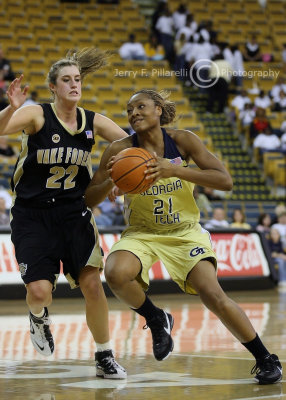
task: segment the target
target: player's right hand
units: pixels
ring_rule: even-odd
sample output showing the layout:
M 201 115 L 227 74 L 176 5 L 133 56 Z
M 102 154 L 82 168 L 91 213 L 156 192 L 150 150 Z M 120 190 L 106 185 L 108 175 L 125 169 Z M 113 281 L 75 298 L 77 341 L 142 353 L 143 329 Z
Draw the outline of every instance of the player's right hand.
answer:
M 26 85 L 22 91 L 21 87 L 21 83 L 23 79 L 23 74 L 21 74 L 21 76 L 12 81 L 8 88 L 7 92 L 6 92 L 10 105 L 13 110 L 17 110 L 19 108 L 23 105 L 27 98 L 27 91 L 28 93 L 29 86 Z

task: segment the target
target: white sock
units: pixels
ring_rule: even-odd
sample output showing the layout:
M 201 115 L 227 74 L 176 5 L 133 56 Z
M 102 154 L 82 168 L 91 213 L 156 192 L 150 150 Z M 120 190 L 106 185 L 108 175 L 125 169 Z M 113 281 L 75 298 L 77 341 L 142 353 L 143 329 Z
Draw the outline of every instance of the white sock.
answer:
M 45 312 L 44 307 L 41 312 L 38 314 L 32 313 L 35 317 L 40 318 L 42 318 L 44 316 Z
M 111 350 L 110 342 L 105 342 L 107 343 L 96 343 L 96 348 L 98 352 L 101 352 L 107 350 Z

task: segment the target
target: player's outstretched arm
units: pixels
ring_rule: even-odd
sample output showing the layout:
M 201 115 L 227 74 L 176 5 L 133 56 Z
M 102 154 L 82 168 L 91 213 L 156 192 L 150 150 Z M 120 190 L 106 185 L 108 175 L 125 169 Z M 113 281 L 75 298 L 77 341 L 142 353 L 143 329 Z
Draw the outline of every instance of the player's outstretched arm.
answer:
M 7 135 L 15 133 L 24 130 L 28 129 L 29 133 L 32 133 L 36 131 L 36 125 L 38 125 L 37 128 L 43 121 L 43 114 L 42 109 L 39 105 L 33 106 L 29 106 L 21 108 L 27 97 L 28 87 L 26 85 L 22 91 L 21 84 L 24 75 L 19 76 L 21 77 L 15 79 L 10 85 L 6 93 L 10 104 L 5 109 L 0 112 L 0 135 Z

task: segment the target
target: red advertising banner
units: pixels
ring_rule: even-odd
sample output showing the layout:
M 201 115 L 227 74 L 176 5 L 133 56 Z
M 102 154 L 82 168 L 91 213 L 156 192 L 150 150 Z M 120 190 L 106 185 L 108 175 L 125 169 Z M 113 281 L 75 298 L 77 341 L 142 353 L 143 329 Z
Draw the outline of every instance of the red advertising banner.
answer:
M 218 277 L 249 277 L 270 276 L 270 269 L 258 233 L 240 233 L 230 232 L 228 233 L 212 233 L 211 235 L 213 246 L 218 258 Z M 14 253 L 14 248 L 10 238 L 10 234 L 0 234 L 0 284 L 16 284 L 22 282 Z M 100 243 L 104 251 L 106 257 L 112 245 L 119 240 L 121 234 L 100 234 Z M 152 266 L 150 273 L 150 280 L 155 279 L 169 279 L 169 275 L 162 263 L 159 261 Z M 67 282 L 62 274 L 59 278 L 58 283 Z M 101 278 L 104 280 L 103 273 Z
M 215 233 L 211 234 L 213 247 L 217 255 L 218 263 L 218 277 L 233 277 L 237 276 L 241 277 L 254 276 L 270 276 L 270 270 L 258 233 L 231 233 Z

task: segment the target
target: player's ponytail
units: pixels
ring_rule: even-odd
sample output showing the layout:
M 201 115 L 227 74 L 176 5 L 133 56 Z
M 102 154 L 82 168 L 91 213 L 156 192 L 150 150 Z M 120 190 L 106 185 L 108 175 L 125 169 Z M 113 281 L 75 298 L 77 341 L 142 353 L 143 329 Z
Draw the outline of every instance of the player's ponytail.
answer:
M 88 47 L 83 49 L 76 52 L 70 50 L 67 54 L 65 58 L 73 62 L 74 61 L 79 67 L 80 72 L 82 79 L 87 75 L 99 69 L 108 64 L 108 59 L 113 54 L 109 51 L 105 51 L 99 50 L 93 47 Z
M 58 76 L 59 72 L 63 67 L 76 65 L 78 68 L 82 79 L 87 75 L 97 70 L 106 65 L 107 65 L 109 57 L 113 54 L 108 51 L 103 51 L 99 50 L 94 47 L 89 48 L 85 48 L 79 51 L 69 50 L 65 58 L 60 60 L 56 62 L 52 65 L 48 74 L 47 79 L 48 84 L 56 84 L 56 80 Z
M 163 90 L 162 90 L 158 92 L 155 91 L 150 89 L 143 89 L 139 91 L 134 94 L 138 94 L 141 93 L 146 95 L 151 99 L 154 101 L 155 105 L 159 106 L 162 110 L 162 113 L 160 117 L 160 123 L 161 125 L 165 125 L 169 124 L 174 121 L 174 120 L 176 116 L 176 107 L 175 103 L 169 100 L 170 94 L 171 93 Z

